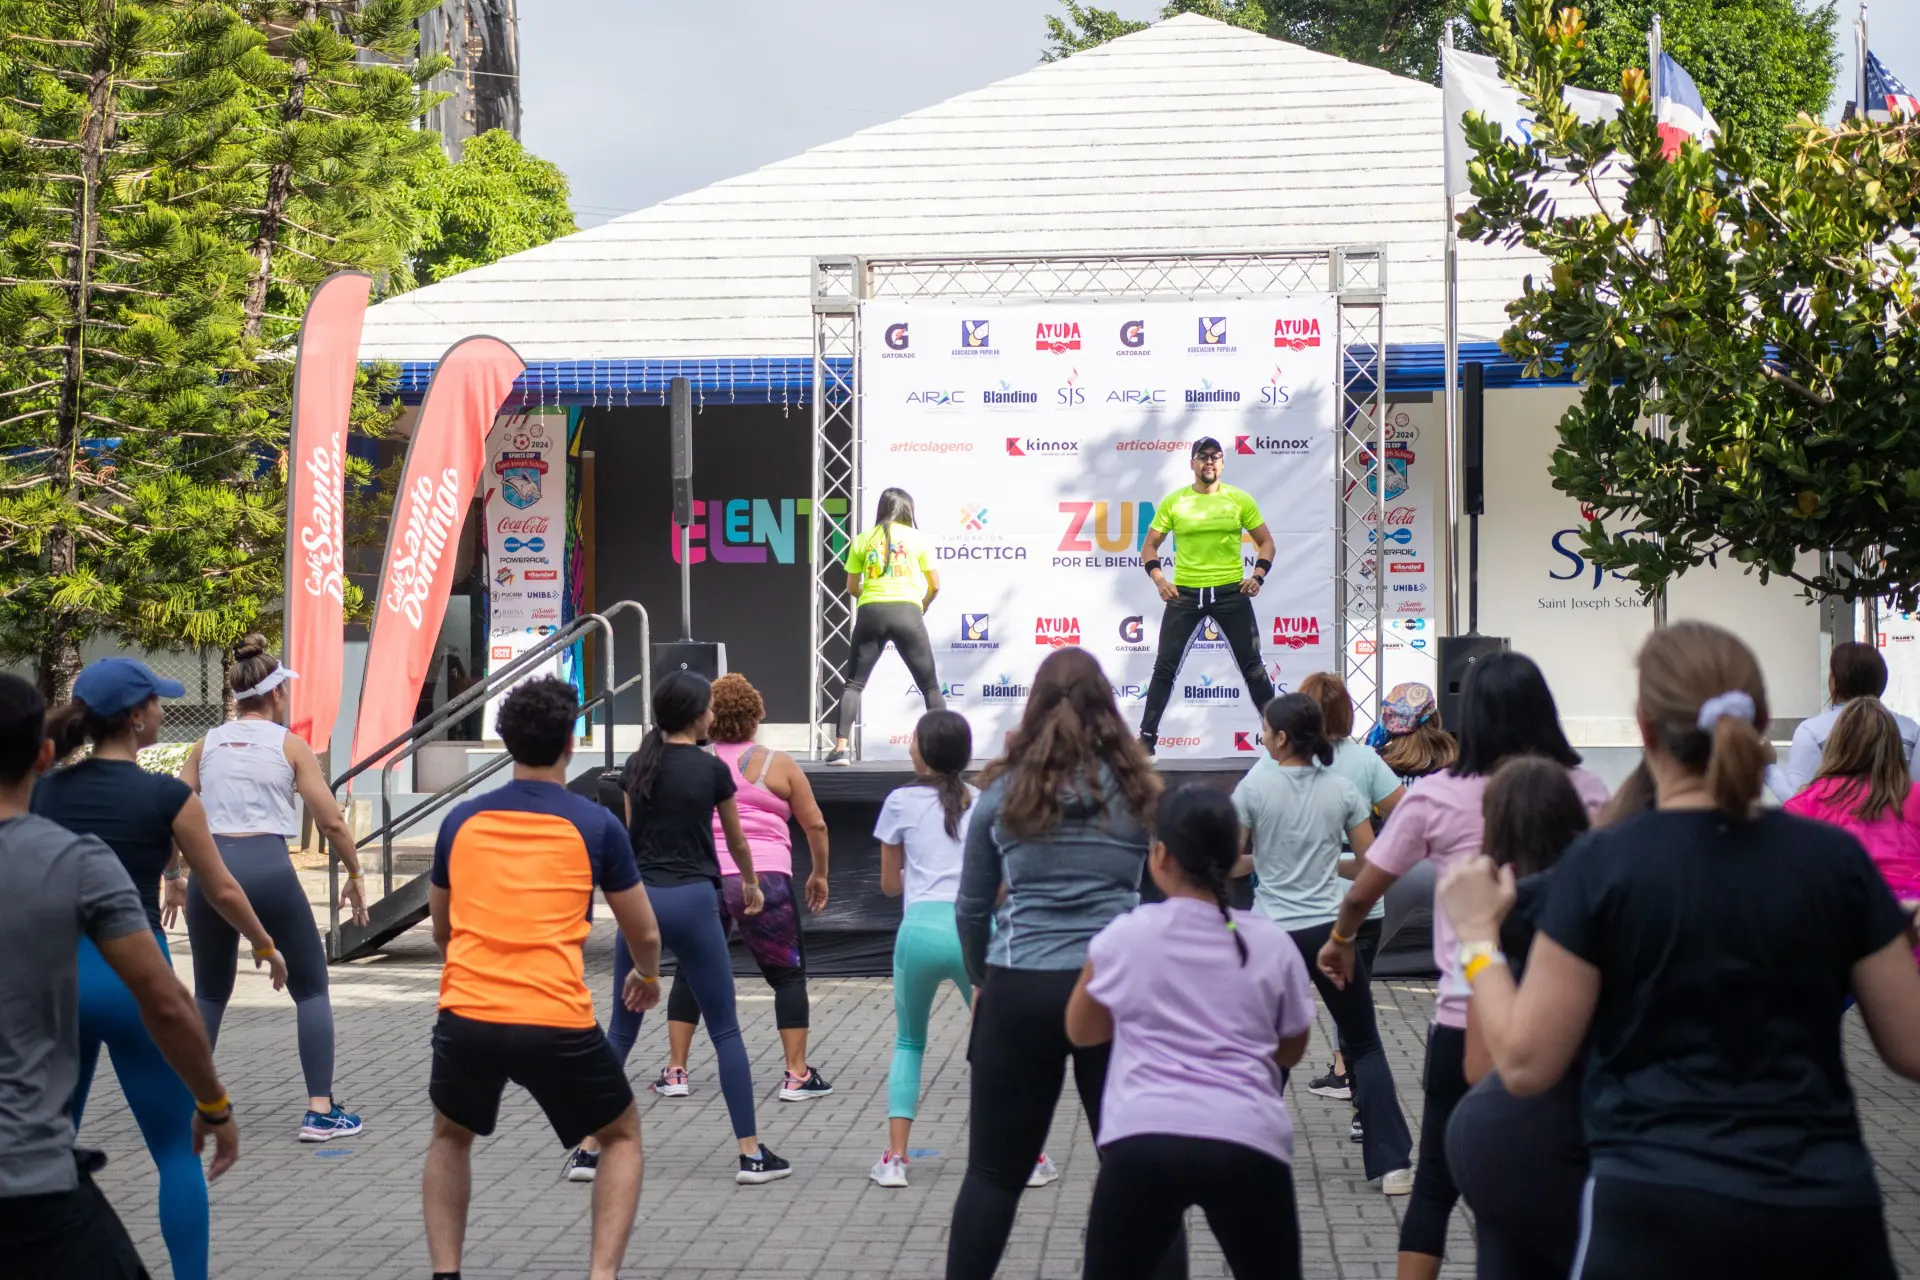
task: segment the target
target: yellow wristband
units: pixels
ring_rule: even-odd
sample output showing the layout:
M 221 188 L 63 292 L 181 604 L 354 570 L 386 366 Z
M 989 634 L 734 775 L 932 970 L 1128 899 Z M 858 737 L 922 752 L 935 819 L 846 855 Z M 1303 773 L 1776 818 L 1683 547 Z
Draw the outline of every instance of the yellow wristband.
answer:
M 216 1115 L 231 1108 L 230 1098 L 224 1092 L 220 1100 L 214 1103 L 203 1102 L 196 1100 L 195 1106 L 198 1112 L 204 1116 Z
M 1343 936 L 1338 933 L 1337 929 L 1330 929 L 1330 939 L 1335 943 L 1341 945 L 1352 945 L 1355 941 L 1357 935 L 1349 936 Z
M 1489 952 L 1475 955 L 1469 959 L 1463 969 L 1463 977 L 1470 987 L 1479 975 L 1489 966 L 1497 963 L 1502 965 L 1506 963 L 1504 956 L 1496 952 Z
M 270 945 L 263 948 L 256 947 L 252 949 L 252 955 L 255 960 L 267 960 L 273 957 L 276 953 L 275 948 Z
M 359 881 L 362 877 L 361 872 L 357 871 L 349 871 L 346 878 L 351 881 Z

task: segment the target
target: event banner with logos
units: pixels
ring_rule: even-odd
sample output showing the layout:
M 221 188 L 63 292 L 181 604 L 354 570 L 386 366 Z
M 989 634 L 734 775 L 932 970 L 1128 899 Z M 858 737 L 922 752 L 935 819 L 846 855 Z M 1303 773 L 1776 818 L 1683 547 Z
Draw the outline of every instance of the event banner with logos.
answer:
M 491 613 L 488 646 L 488 671 L 497 670 L 562 626 L 567 595 L 567 410 L 555 407 L 499 417 L 488 438 L 488 461 L 482 477 Z M 491 740 L 502 692 L 488 701 L 485 736 Z M 558 656 L 529 673 L 527 678 L 560 675 Z
M 1137 723 L 1152 667 L 1163 606 L 1142 567 L 1140 546 L 1163 499 L 1191 481 L 1190 445 L 1203 436 L 1218 440 L 1225 455 L 1224 481 L 1251 493 L 1277 543 L 1274 569 L 1255 605 L 1264 662 L 1278 686 L 1335 665 L 1335 466 L 1339 396 L 1336 300 L 1310 293 L 1250 300 L 1159 303 L 1070 302 L 1016 306 L 878 301 L 863 304 L 863 529 L 881 489 L 899 485 L 915 497 L 919 522 L 933 543 L 942 587 L 927 620 L 946 700 L 974 725 L 976 755 L 993 755 L 1018 717 L 1039 661 L 1054 647 L 1079 644 L 1101 659 L 1130 722 Z M 1228 759 L 1257 749 L 1257 719 L 1225 640 L 1209 623 L 1195 636 L 1161 726 L 1162 755 Z M 868 759 L 901 758 L 923 703 L 898 657 L 887 655 L 870 681 L 863 702 L 863 753 Z M 1172 565 L 1180 554 L 1177 535 L 1160 552 Z M 1241 553 L 1250 573 L 1255 551 L 1247 539 Z

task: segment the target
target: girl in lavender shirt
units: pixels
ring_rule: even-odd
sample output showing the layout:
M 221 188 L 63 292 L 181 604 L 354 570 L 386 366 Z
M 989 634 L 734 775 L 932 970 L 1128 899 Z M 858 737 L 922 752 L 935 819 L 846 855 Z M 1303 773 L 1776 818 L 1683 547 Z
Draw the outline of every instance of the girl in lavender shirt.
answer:
M 1608 787 L 1580 764 L 1559 723 L 1556 703 L 1537 665 L 1522 654 L 1502 651 L 1473 665 L 1463 691 L 1459 759 L 1448 769 L 1422 780 L 1402 801 L 1367 854 L 1367 863 L 1349 890 L 1317 966 L 1338 985 L 1356 973 L 1352 941 L 1373 902 L 1423 860 L 1431 860 L 1437 875 L 1481 852 L 1484 831 L 1483 798 L 1490 775 L 1507 758 L 1534 754 L 1562 765 L 1590 812 L 1607 802 Z M 1439 1275 L 1450 1214 L 1460 1196 L 1446 1161 L 1445 1138 L 1452 1113 L 1469 1088 L 1465 1073 L 1467 988 L 1459 975 L 1454 927 L 1442 912 L 1434 912 L 1434 956 L 1442 976 L 1427 1050 L 1422 1125 L 1413 1191 L 1401 1226 L 1397 1280 L 1434 1280 Z
M 1147 869 L 1167 899 L 1119 916 L 1094 937 L 1066 1011 L 1067 1036 L 1079 1048 L 1113 1043 L 1096 1137 L 1102 1157 L 1086 1234 L 1085 1280 L 1149 1277 L 1175 1237 L 1188 1207 L 1202 1207 L 1235 1277 L 1300 1277 L 1300 1242 L 1291 1170 L 1292 1127 L 1283 1101 L 1283 1071 L 1301 1060 L 1315 1013 L 1305 963 L 1288 935 L 1268 919 L 1228 907 L 1227 876 L 1238 855 L 1240 823 L 1226 795 L 1192 784 L 1165 795 L 1159 803 Z

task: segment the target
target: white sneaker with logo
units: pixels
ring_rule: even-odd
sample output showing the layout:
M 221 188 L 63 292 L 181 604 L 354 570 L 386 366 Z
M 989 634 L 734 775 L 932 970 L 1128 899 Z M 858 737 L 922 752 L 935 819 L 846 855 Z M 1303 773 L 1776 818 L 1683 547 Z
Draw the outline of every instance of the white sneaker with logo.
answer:
M 907 1158 L 889 1151 L 870 1169 L 870 1179 L 881 1188 L 904 1188 L 908 1186 Z
M 1027 1184 L 1028 1188 L 1038 1188 L 1047 1186 L 1059 1180 L 1061 1175 L 1059 1169 L 1046 1154 L 1042 1153 L 1035 1165 Z

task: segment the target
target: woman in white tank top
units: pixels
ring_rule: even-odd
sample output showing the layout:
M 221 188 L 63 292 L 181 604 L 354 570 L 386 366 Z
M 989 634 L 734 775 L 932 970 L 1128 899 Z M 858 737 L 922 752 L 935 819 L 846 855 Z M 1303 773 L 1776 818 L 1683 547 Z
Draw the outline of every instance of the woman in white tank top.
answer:
M 359 925 L 367 922 L 358 858 L 350 831 L 311 747 L 284 727 L 292 672 L 267 653 L 264 638 L 250 634 L 235 651 L 231 678 L 240 716 L 212 730 L 195 747 L 180 775 L 200 796 L 220 854 L 284 956 L 288 971 L 287 989 L 295 1003 L 300 1058 L 309 1097 L 299 1139 L 316 1143 L 360 1132 L 360 1118 L 345 1111 L 332 1097 L 334 1038 L 325 953 L 310 903 L 288 854 L 288 841 L 300 835 L 298 796 L 349 869 L 340 904 Z M 192 948 L 196 998 L 211 1042 L 215 1040 L 236 978 L 238 934 L 215 911 L 196 882 L 189 886 L 187 925 Z

